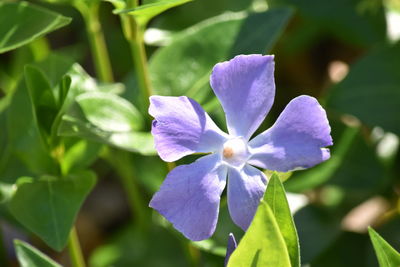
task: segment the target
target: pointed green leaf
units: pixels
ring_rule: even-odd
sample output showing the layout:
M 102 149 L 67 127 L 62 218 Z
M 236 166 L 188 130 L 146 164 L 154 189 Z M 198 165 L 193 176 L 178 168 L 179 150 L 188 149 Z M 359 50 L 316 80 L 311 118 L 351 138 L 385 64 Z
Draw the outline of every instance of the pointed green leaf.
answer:
M 58 101 L 61 107 L 58 115 L 57 116 L 57 124 L 60 119 L 62 115 L 67 112 L 68 109 L 73 103 L 78 96 L 84 93 L 91 92 L 95 92 L 112 93 L 117 94 L 124 90 L 123 85 L 118 83 L 108 84 L 99 84 L 96 80 L 86 73 L 86 72 L 79 64 L 75 63 L 70 65 L 68 69 L 64 69 L 57 72 L 53 73 L 49 70 L 43 66 L 42 70 L 47 74 L 51 74 L 51 78 L 54 89 L 58 96 Z M 58 127 L 58 125 L 53 125 L 53 127 Z M 57 61 L 55 64 L 57 65 Z
M 109 132 L 103 131 L 87 121 L 87 119 L 82 114 L 76 113 L 64 115 L 62 121 L 58 130 L 58 134 L 64 136 L 73 136 L 108 144 L 128 151 L 135 152 L 145 155 L 157 155 L 154 146 L 154 141 L 152 135 L 148 132 L 137 132 L 133 131 L 123 132 Z
M 70 231 L 73 225 L 78 212 L 84 200 L 95 184 L 96 178 L 94 173 L 87 171 L 82 171 L 64 178 L 60 178 L 45 176 L 38 179 L 27 177 L 19 178 L 17 185 L 17 189 L 9 203 L 9 208 L 12 215 L 23 225 L 28 229 L 39 236 L 44 242 L 57 251 L 61 251 L 66 245 Z
M 64 76 L 63 76 L 60 82 L 60 87 L 58 95 L 58 99 L 60 104 L 65 102 L 67 96 L 71 87 L 72 81 L 71 76 L 67 75 L 66 75 Z
M 246 267 L 250 266 L 259 267 L 270 266 L 291 267 L 288 251 L 283 237 L 280 231 L 278 224 L 270 207 L 263 199 L 258 208 L 254 218 L 250 226 L 240 242 L 238 246 L 231 256 L 228 263 L 228 267 Z
M 286 246 L 290 256 L 291 266 L 294 267 L 300 267 L 300 260 L 299 243 L 297 233 L 290 210 L 288 202 L 286 196 L 284 188 L 277 174 L 275 172 L 268 182 L 268 186 L 266 190 L 264 199 L 270 207 L 275 217 L 277 223 L 279 227 L 281 233 L 285 241 Z
M 137 132 L 142 126 L 143 120 L 141 115 L 133 105 L 122 97 L 112 93 L 101 92 L 99 87 L 89 92 L 80 94 L 62 117 L 58 130 L 58 134 L 64 136 L 74 136 L 96 141 L 115 146 L 122 149 L 147 155 L 152 155 L 156 154 L 153 138 L 151 134 L 147 132 Z
M 56 116 L 58 111 L 58 107 L 49 82 L 46 77 L 41 70 L 36 67 L 29 65 L 25 66 L 25 79 L 33 109 L 34 120 L 38 123 L 39 128 L 45 132 L 46 134 L 50 134 L 52 124 Z M 45 136 L 43 141 L 45 142 Z
M 375 230 L 370 227 L 368 229 L 370 237 L 374 247 L 375 252 L 377 256 L 379 264 L 380 267 L 399 267 L 400 265 L 400 253 L 399 253 L 386 242 Z
M 56 173 L 56 164 L 53 158 L 51 158 L 48 152 L 48 148 L 43 141 L 43 137 L 34 116 L 33 112 L 32 101 L 30 100 L 29 93 L 24 81 L 21 81 L 12 97 L 12 101 L 7 111 L 7 123 L 6 127 L 7 131 L 8 139 L 7 141 L 10 147 L 10 151 L 12 154 L 17 156 L 18 160 L 22 162 L 27 166 L 29 170 L 35 173 Z M 6 167 L 14 165 L 12 162 L 8 162 Z M 15 180 L 18 176 L 13 177 Z
M 71 19 L 46 9 L 34 5 L 23 1 L 13 3 L 4 2 L 0 4 L 0 53 L 3 53 L 26 44 L 44 35 L 70 23 Z
M 51 87 L 53 88 L 57 86 L 62 78 L 74 68 L 73 66 L 75 65 L 73 59 L 67 57 L 59 53 L 53 52 L 44 60 L 39 62 L 31 63 L 43 72 L 50 83 Z M 54 95 L 57 96 L 57 95 L 54 91 Z M 60 102 L 58 98 L 56 99 Z
M 36 114 L 30 96 L 30 90 L 27 88 L 25 80 L 21 80 L 18 85 L 13 94 L 8 94 L 11 101 L 8 107 L 5 120 L 7 133 L 6 141 L 8 145 L 8 149 L 4 149 L 11 157 L 3 156 L 0 171 L 7 178 L 9 183 L 14 183 L 18 177 L 32 173 L 39 175 L 46 173 L 57 173 L 58 165 L 50 155 L 48 147 L 43 141 L 43 130 L 41 130 L 35 118 Z M 40 92 L 50 84 L 51 89 L 57 104 L 60 108 L 51 128 L 51 136 L 56 138 L 58 121 L 61 121 L 61 116 L 73 102 L 77 95 L 87 91 L 99 90 L 104 91 L 116 91 L 115 85 L 105 87 L 97 84 L 95 80 L 88 75 L 78 64 L 74 64 L 70 59 L 55 53 L 44 60 L 29 67 L 30 69 L 35 68 L 39 70 L 39 75 L 44 75 L 48 82 L 44 82 L 44 87 L 36 86 L 37 91 Z M 67 82 L 70 77 L 71 83 Z M 41 76 L 40 80 L 44 80 Z
M 14 240 L 14 244 L 16 251 L 18 261 L 21 267 L 61 267 L 61 265 L 60 265 L 41 252 L 37 249 L 27 243 L 20 240 Z
M 77 97 L 76 100 L 83 113 L 90 123 L 91 123 L 96 127 L 103 131 L 114 132 L 127 132 L 133 130 L 137 130 L 141 128 L 142 120 L 141 115 L 131 103 L 123 98 L 113 94 L 98 92 L 88 92 Z
M 61 165 L 62 173 L 69 173 L 75 171 L 84 169 L 88 167 L 92 163 L 96 160 L 98 154 L 103 146 L 100 144 L 92 142 L 85 140 L 78 140 L 68 147 L 65 152 L 61 160 Z
M 140 25 L 145 26 L 148 22 L 149 20 L 163 12 L 169 9 L 186 3 L 191 1 L 193 0 L 163 0 L 152 3 L 143 5 L 133 9 L 123 10 L 117 10 L 116 13 L 127 13 L 130 15 L 134 16 L 136 20 Z

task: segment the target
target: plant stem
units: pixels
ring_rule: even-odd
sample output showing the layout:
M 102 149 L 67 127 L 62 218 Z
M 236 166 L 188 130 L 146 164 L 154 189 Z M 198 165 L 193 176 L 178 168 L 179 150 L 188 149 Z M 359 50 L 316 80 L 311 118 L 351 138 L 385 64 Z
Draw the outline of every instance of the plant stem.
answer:
M 144 97 L 144 103 L 149 103 L 149 98 L 153 93 L 150 81 L 147 63 L 147 59 L 143 39 L 143 34 L 142 30 L 138 29 L 137 42 L 131 42 L 130 45 L 131 50 L 135 66 L 135 70 L 136 70 L 139 87 L 141 88 L 143 99 Z
M 76 7 L 82 14 L 86 22 L 87 32 L 90 42 L 94 61 L 99 79 L 104 82 L 113 82 L 113 76 L 108 54 L 107 51 L 103 33 L 99 21 L 98 13 L 99 5 L 97 4 L 86 4 L 82 1 L 76 1 Z M 139 227 L 142 229 L 146 228 L 147 223 L 145 217 L 144 202 L 141 198 L 137 185 L 134 178 L 134 169 L 132 163 L 129 159 L 129 156 L 126 152 L 110 148 L 105 154 L 104 156 L 116 171 L 121 179 L 121 181 L 125 190 L 132 213 L 136 217 Z M 138 3 L 134 0 L 130 0 L 130 5 Z
M 50 51 L 50 47 L 49 43 L 45 37 L 42 37 L 29 44 L 29 47 L 32 53 L 35 60 L 36 61 L 40 61 L 44 59 L 49 55 Z
M 138 6 L 138 0 L 127 0 L 127 8 L 134 8 Z
M 90 4 L 86 4 L 82 1 L 76 1 L 75 6 L 81 13 L 85 22 L 88 37 L 91 48 L 91 51 L 94 62 L 96 72 L 99 79 L 104 82 L 113 82 L 113 75 L 110 60 L 107 49 L 103 33 L 99 19 L 99 3 Z
M 116 171 L 118 175 L 121 179 L 123 186 L 127 193 L 128 200 L 130 205 L 132 215 L 134 215 L 137 221 L 139 229 L 145 231 L 147 228 L 147 210 L 143 208 L 147 206 L 145 205 L 138 187 L 135 177 L 135 170 L 129 156 L 128 152 L 117 150 L 110 147 L 103 155 L 104 157 Z
M 83 257 L 77 233 L 75 226 L 71 229 L 71 231 L 69 236 L 68 247 L 68 248 L 71 260 L 71 263 L 73 267 L 85 267 L 84 257 Z
M 110 61 L 104 37 L 99 19 L 99 3 L 86 4 L 84 1 L 75 1 L 75 6 L 80 12 L 85 22 L 88 37 L 91 48 L 91 51 L 97 76 L 102 82 L 113 82 L 113 75 Z M 71 230 L 68 243 L 68 248 L 71 260 L 72 267 L 84 267 L 86 266 L 80 245 L 78 235 L 75 226 Z
M 143 102 L 147 107 L 149 104 L 149 98 L 153 93 L 150 81 L 150 78 L 148 69 L 147 58 L 144 43 L 144 28 L 136 22 L 132 16 L 126 14 L 122 14 L 121 18 L 123 30 L 125 37 L 129 43 L 135 70 L 137 80 Z

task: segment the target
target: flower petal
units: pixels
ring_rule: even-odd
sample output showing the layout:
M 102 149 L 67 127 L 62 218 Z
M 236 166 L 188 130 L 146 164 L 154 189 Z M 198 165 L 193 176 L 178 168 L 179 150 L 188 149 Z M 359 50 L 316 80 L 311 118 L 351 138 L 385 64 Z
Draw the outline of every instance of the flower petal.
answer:
M 156 96 L 151 96 L 150 101 L 149 114 L 155 118 L 152 127 L 152 131 L 155 141 L 155 146 L 161 158 L 165 161 L 175 161 L 186 155 L 199 152 L 204 153 L 213 152 L 219 150 L 224 142 L 226 134 L 219 129 L 208 115 L 196 101 L 184 96 L 178 97 Z
M 224 266 L 226 267 L 228 263 L 229 259 L 231 255 L 237 247 L 237 243 L 235 238 L 233 234 L 234 233 L 230 233 L 228 237 L 228 240 L 226 254 L 224 262 Z
M 219 208 L 220 196 L 225 186 L 227 173 L 226 166 L 219 165 L 220 156 L 216 154 L 213 154 L 202 157 L 191 164 L 178 166 L 170 172 L 159 190 L 153 197 L 149 206 L 155 209 L 168 220 L 173 224 L 175 228 L 181 232 L 188 238 L 194 241 L 206 239 L 212 235 L 215 229 L 217 223 Z
M 241 136 L 248 140 L 262 122 L 269 111 L 273 103 L 275 94 L 274 71 L 274 56 L 250 55 L 240 55 L 229 61 L 216 64 L 212 72 L 210 82 L 213 89 L 216 95 L 219 99 L 225 112 L 229 133 L 236 136 Z
M 259 170 L 249 165 L 245 165 L 243 169 L 239 171 L 237 168 L 229 168 L 228 175 L 228 206 L 231 217 L 234 222 L 244 230 L 247 230 L 253 218 L 260 201 L 265 191 L 267 180 L 264 174 Z
M 292 100 L 286 107 L 272 127 L 259 135 L 249 142 L 249 145 L 253 154 L 248 163 L 263 168 L 277 171 L 286 172 L 291 170 L 309 168 L 330 158 L 330 151 L 324 147 L 332 145 L 332 138 L 330 135 L 330 129 L 325 110 L 321 107 L 316 99 L 312 97 L 303 95 Z

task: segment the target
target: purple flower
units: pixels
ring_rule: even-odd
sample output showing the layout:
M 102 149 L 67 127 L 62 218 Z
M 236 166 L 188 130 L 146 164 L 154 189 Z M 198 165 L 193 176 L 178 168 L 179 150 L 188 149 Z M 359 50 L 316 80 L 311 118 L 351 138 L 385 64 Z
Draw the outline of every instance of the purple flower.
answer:
M 196 101 L 184 96 L 179 97 L 151 96 L 149 112 L 154 118 L 152 130 L 157 151 L 164 161 L 172 162 L 192 153 L 210 153 L 187 165 L 178 166 L 168 174 L 160 189 L 151 200 L 150 205 L 167 219 L 188 238 L 195 241 L 209 238 L 215 230 L 218 217 L 220 197 L 228 180 L 227 192 L 229 212 L 234 222 L 244 230 L 248 228 L 266 188 L 267 179 L 261 171 L 253 166 L 276 171 L 285 172 L 292 170 L 309 168 L 328 159 L 330 155 L 329 149 L 323 147 L 332 145 L 332 139 L 330 135 L 330 127 L 324 110 L 314 97 L 300 95 L 289 103 L 272 127 L 250 140 L 252 135 L 264 120 L 273 103 L 275 92 L 273 56 L 251 55 L 240 55 L 227 62 L 218 63 L 213 69 L 211 76 L 211 86 L 221 103 L 226 115 L 228 134 L 222 132 Z
M 228 237 L 227 249 L 225 258 L 224 262 L 224 266 L 227 266 L 229 259 L 232 254 L 237 247 L 237 243 L 235 238 L 233 234 L 234 233 L 230 233 Z

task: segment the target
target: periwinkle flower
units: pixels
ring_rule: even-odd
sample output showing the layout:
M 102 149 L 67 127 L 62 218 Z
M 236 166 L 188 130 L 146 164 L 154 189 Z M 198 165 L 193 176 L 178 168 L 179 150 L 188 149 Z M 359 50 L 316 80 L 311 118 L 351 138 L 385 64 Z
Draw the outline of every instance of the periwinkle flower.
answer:
M 229 259 L 232 254 L 237 247 L 237 243 L 235 238 L 233 234 L 231 232 L 228 237 L 228 240 L 226 254 L 224 262 L 224 266 L 227 266 Z
M 160 213 L 188 238 L 195 241 L 209 238 L 215 230 L 218 217 L 220 197 L 228 181 L 227 189 L 228 207 L 231 217 L 235 223 L 244 230 L 248 228 L 265 190 L 267 181 L 265 175 L 256 167 L 283 172 L 311 167 L 326 160 L 331 156 L 326 146 L 332 145 L 332 139 L 330 135 L 330 127 L 324 110 L 315 98 L 303 95 L 291 100 L 272 127 L 250 140 L 253 134 L 260 125 L 271 108 L 275 96 L 274 69 L 274 56 L 250 55 L 239 55 L 229 61 L 216 64 L 212 72 L 210 81 L 212 89 L 221 103 L 226 116 L 228 134 L 222 132 L 197 102 L 187 97 L 151 96 L 149 112 L 154 118 L 152 131 L 159 156 L 165 161 L 171 162 L 193 153 L 210 153 L 190 164 L 176 167 L 167 176 L 160 189 L 152 198 L 150 206 Z

